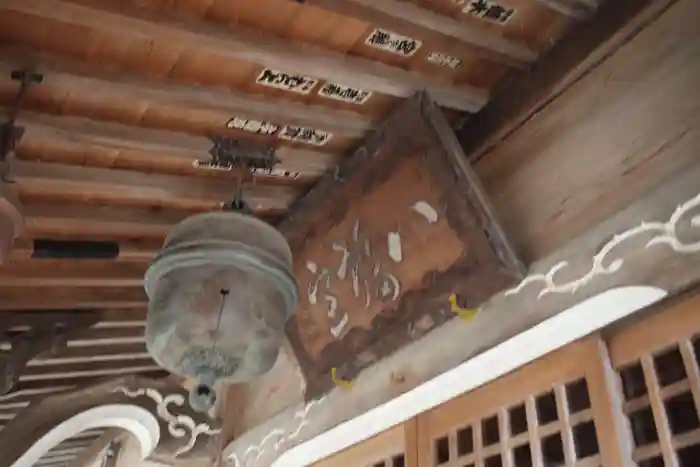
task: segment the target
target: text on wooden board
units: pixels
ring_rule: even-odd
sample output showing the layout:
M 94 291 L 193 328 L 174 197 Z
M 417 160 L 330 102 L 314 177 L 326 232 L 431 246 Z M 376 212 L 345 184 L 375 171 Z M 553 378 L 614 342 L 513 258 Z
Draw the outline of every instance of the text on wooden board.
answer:
M 371 95 L 371 92 L 357 88 L 330 83 L 326 83 L 319 89 L 318 94 L 323 97 L 350 103 L 357 104 L 363 104 L 368 100 Z
M 227 128 L 240 130 L 263 135 L 272 135 L 279 130 L 280 126 L 274 123 L 267 121 L 262 121 L 243 118 L 235 116 L 227 122 Z
M 365 40 L 366 45 L 382 50 L 404 56 L 411 56 L 421 47 L 422 43 L 421 41 L 404 36 L 382 29 L 375 29 Z
M 332 251 L 339 255 L 337 267 L 334 272 L 311 261 L 307 261 L 306 267 L 314 276 L 307 285 L 307 298 L 310 305 L 323 305 L 330 322 L 328 332 L 336 341 L 345 335 L 350 318 L 347 309 L 341 306 L 337 297 L 331 293 L 332 274 L 339 281 L 350 281 L 354 298 L 362 303 L 361 309 L 368 309 L 375 299 L 385 303 L 396 301 L 401 293 L 401 282 L 375 256 L 373 247 L 368 237 L 362 230 L 359 220 L 355 220 L 350 240 L 346 245 L 336 242 L 332 244 Z M 398 230 L 386 233 L 387 254 L 392 263 L 402 263 L 404 256 L 401 234 Z M 411 208 L 427 220 L 428 224 L 435 224 L 439 218 L 436 210 L 425 201 L 418 201 Z
M 271 169 L 257 168 L 251 168 L 249 169 L 252 174 L 273 177 L 295 179 L 300 177 L 301 173 L 281 168 L 276 167 Z M 219 164 L 211 160 L 205 161 L 195 160 L 192 165 L 197 168 L 214 170 L 225 171 L 229 172 L 236 169 L 236 167 Z
M 298 74 L 291 74 L 266 68 L 265 67 L 256 80 L 256 83 L 266 86 L 307 95 L 315 86 L 318 82 L 318 80 L 309 76 Z
M 434 64 L 445 68 L 456 69 L 460 66 L 461 60 L 455 57 L 447 55 L 442 53 L 436 52 L 430 52 L 426 59 L 429 62 Z
M 462 11 L 463 13 L 500 24 L 505 24 L 513 17 L 516 12 L 516 8 L 510 8 L 506 6 L 490 0 L 454 0 L 458 5 L 463 6 Z
M 309 127 L 303 127 L 299 126 L 287 125 L 282 128 L 278 135 L 279 138 L 290 141 L 299 142 L 320 146 L 326 145 L 332 137 L 332 133 Z

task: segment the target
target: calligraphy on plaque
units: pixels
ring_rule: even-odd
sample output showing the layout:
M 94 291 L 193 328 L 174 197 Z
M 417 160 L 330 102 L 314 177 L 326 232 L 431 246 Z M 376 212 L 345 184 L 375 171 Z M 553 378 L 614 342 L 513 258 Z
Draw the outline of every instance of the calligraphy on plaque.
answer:
M 279 228 L 288 240 L 294 255 L 294 274 L 300 287 L 300 302 L 296 313 L 287 323 L 286 332 L 307 382 L 307 399 L 313 398 L 333 387 L 333 376 L 345 380 L 354 379 L 360 371 L 421 337 L 455 316 L 451 304 L 464 308 L 476 308 L 494 294 L 514 284 L 524 272 L 492 214 L 482 190 L 445 118 L 427 94 L 419 94 L 402 105 L 365 142 L 352 157 L 345 158 L 337 170 L 330 172 L 299 202 Z

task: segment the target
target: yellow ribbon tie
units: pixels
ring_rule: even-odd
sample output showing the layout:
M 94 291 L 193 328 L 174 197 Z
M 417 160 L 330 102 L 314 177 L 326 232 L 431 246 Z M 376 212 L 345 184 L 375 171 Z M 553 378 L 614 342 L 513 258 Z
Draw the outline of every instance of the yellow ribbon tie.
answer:
M 345 380 L 339 379 L 337 377 L 337 370 L 334 366 L 332 369 L 331 375 L 332 377 L 332 381 L 338 386 L 344 387 L 346 389 L 350 389 L 354 383 L 354 381 Z
M 474 318 L 475 315 L 479 312 L 478 308 L 471 309 L 469 308 L 462 308 L 457 305 L 457 298 L 454 294 L 450 296 L 449 301 L 451 305 L 451 311 L 458 314 L 466 322 L 467 322 Z

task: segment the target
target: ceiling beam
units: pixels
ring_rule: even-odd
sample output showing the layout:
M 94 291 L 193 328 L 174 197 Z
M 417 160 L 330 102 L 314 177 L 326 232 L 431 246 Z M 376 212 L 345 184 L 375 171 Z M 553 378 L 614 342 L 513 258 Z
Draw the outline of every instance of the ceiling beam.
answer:
M 16 395 L 20 395 L 24 393 L 34 393 L 41 392 L 46 393 L 65 392 L 100 383 L 101 381 L 114 379 L 110 377 L 102 377 L 98 378 L 87 376 L 78 376 L 74 377 L 59 378 L 47 381 L 36 380 L 34 381 L 19 382 L 10 393 L 2 397 L 0 400 L 10 400 Z M 169 372 L 162 370 L 151 370 L 142 372 L 137 371 L 138 375 L 143 378 L 160 379 L 170 376 Z M 58 392 L 56 388 L 62 388 Z
M 119 249 L 118 254 L 113 260 L 118 262 L 121 261 L 150 261 L 160 249 L 163 243 L 161 240 L 152 239 L 148 241 L 128 239 L 120 239 L 117 243 Z M 34 259 L 41 261 L 46 260 L 42 255 L 47 254 L 40 249 L 41 245 L 36 243 L 43 238 L 33 238 L 24 236 L 14 242 L 15 243 L 9 257 L 10 261 L 16 261 Z M 81 240 L 80 237 L 65 237 L 63 238 L 54 238 L 51 240 L 59 240 L 70 241 Z M 72 258 L 72 260 L 80 261 L 82 258 Z M 90 262 L 95 259 L 83 259 Z
M 488 90 L 466 85 L 450 85 L 439 79 L 362 58 L 343 55 L 326 49 L 305 44 L 291 42 L 281 38 L 261 35 L 258 31 L 247 30 L 238 25 L 234 28 L 184 18 L 170 19 L 165 11 L 150 12 L 139 9 L 128 8 L 113 2 L 100 2 L 99 8 L 60 0 L 5 0 L 2 6 L 6 9 L 92 29 L 158 39 L 174 43 L 183 43 L 189 48 L 202 50 L 217 56 L 256 63 L 262 66 L 294 73 L 309 75 L 332 82 L 355 86 L 374 92 L 405 98 L 420 90 L 427 89 L 441 106 L 477 113 L 486 103 L 489 95 Z
M 180 84 L 172 80 L 167 81 L 152 79 L 124 71 L 106 70 L 66 57 L 45 53 L 40 53 L 26 47 L 6 46 L 0 48 L 0 76 L 9 81 L 10 72 L 30 66 L 44 76 L 41 84 L 42 90 L 53 90 L 58 94 L 69 92 L 75 96 L 86 95 L 93 99 L 99 97 L 111 99 L 117 102 L 124 99 L 158 103 L 165 106 L 200 110 L 221 114 L 221 129 L 223 134 L 227 134 L 226 123 L 235 116 L 252 120 L 266 121 L 281 125 L 294 125 L 311 127 L 330 132 L 339 137 L 360 138 L 375 125 L 368 118 L 353 112 L 316 105 L 293 102 L 288 100 L 272 101 L 268 99 L 237 93 L 229 88 L 190 84 Z
M 132 263 L 108 261 L 90 261 L 52 260 L 44 261 L 31 260 L 19 262 L 11 262 L 0 267 L 0 287 L 44 287 L 48 288 L 72 286 L 89 287 L 137 287 L 143 284 L 143 277 L 148 265 L 144 263 Z
M 75 166 L 62 164 L 38 163 L 16 160 L 12 165 L 12 174 L 17 183 L 18 192 L 23 200 L 39 200 L 105 203 L 132 206 L 158 206 L 198 210 L 220 210 L 223 205 L 231 200 L 235 192 L 235 184 L 230 180 L 191 177 L 160 174 L 147 174 L 134 171 Z M 277 214 L 285 211 L 293 200 L 300 194 L 298 190 L 290 187 L 244 184 L 243 196 L 257 215 Z
M 345 16 L 352 17 L 406 36 L 442 45 L 440 52 L 462 55 L 464 51 L 495 61 L 521 68 L 526 63 L 537 60 L 537 52 L 530 50 L 526 44 L 505 38 L 484 28 L 467 24 L 434 12 L 409 2 L 396 0 L 305 0 L 304 3 L 322 8 Z
M 116 343 L 108 345 L 101 345 L 77 347 L 69 347 L 62 349 L 54 355 L 48 356 L 39 356 L 37 359 L 30 361 L 29 366 L 42 365 L 51 365 L 53 361 L 60 361 L 65 360 L 72 361 L 78 358 L 80 362 L 85 359 L 93 359 L 98 360 L 103 358 L 128 359 L 132 356 L 141 356 L 148 353 L 144 343 Z
M 40 397 L 45 397 L 48 395 L 68 390 L 72 386 L 62 386 L 57 386 L 26 387 L 19 389 L 16 386 L 11 393 L 0 396 L 0 405 L 18 402 L 27 402 L 31 404 L 33 401 Z
M 129 360 L 100 362 L 87 362 L 59 364 L 48 366 L 34 366 L 28 367 L 22 372 L 21 381 L 43 380 L 57 378 L 73 377 L 78 374 L 89 376 L 115 375 L 129 373 L 134 368 L 139 368 L 145 371 L 160 369 L 151 358 L 139 358 Z
M 159 247 L 176 224 L 195 213 L 191 211 L 172 209 L 152 209 L 141 207 L 134 207 L 82 204 L 76 202 L 66 203 L 26 202 L 23 207 L 25 219 L 25 235 L 37 238 L 64 238 L 109 241 L 117 241 L 133 238 L 152 242 L 155 247 Z M 275 216 L 263 218 L 275 220 Z
M 140 327 L 110 327 L 104 328 L 86 327 L 80 328 L 70 335 L 66 341 L 69 344 L 65 347 L 83 346 L 89 344 L 89 341 L 113 341 L 117 342 L 121 339 L 131 341 L 137 339 L 140 343 L 144 338 L 144 326 Z M 84 315 L 91 318 L 93 322 L 97 322 L 100 317 L 99 312 L 95 312 L 91 310 L 72 310 L 71 313 L 75 314 L 81 311 L 80 315 Z M 12 331 L 8 331 L 8 335 L 13 338 L 21 334 L 21 332 Z M 51 317 L 51 312 L 45 312 L 46 321 L 54 321 Z M 69 315 L 68 313 L 59 311 L 56 315 L 61 316 Z M 21 315 L 21 312 L 16 313 Z
M 125 288 L 113 287 L 60 287 L 53 289 L 51 294 L 47 294 L 44 287 L 0 287 L 0 310 L 12 310 L 31 309 L 35 310 L 68 308 L 73 309 L 115 308 L 132 308 L 136 306 L 145 306 L 148 301 L 142 286 Z
M 194 168 L 195 161 L 206 161 L 210 159 L 208 152 L 213 144 L 208 138 L 161 130 L 148 129 L 75 117 L 57 117 L 23 111 L 16 123 L 26 131 L 16 147 L 17 157 L 22 158 L 37 157 L 67 163 L 100 164 L 107 167 L 116 165 L 151 172 L 183 172 L 202 175 L 213 174 L 222 178 L 235 178 L 239 174 Z M 278 147 L 275 153 L 280 162 L 275 168 L 275 173 L 286 171 L 299 174 L 299 179 L 279 178 L 279 184 L 309 183 L 338 162 L 338 156 L 313 150 Z M 273 175 L 256 174 L 253 178 L 257 184 L 273 184 L 278 177 Z
M 43 367 L 30 367 L 25 370 L 19 378 L 20 382 L 41 381 L 47 382 L 63 378 L 78 378 L 113 377 L 159 370 L 161 368 L 151 359 L 146 360 L 107 362 L 83 363 L 74 363 L 70 364 L 53 366 L 49 368 Z
M 94 313 L 98 319 L 92 328 L 115 328 L 144 327 L 146 317 L 147 307 L 142 308 L 113 310 L 109 309 L 81 310 L 67 310 L 63 309 L 53 310 L 15 310 L 2 315 L 3 328 L 12 331 L 26 330 L 41 323 L 45 323 L 47 319 L 60 321 L 69 319 L 77 313 L 86 312 Z M 75 262 L 68 260 L 49 260 L 44 263 L 60 270 L 65 267 L 70 268 Z M 119 264 L 111 261 L 105 261 L 95 260 L 96 267 L 108 267 L 114 264 Z M 9 264 L 18 264 L 20 270 L 25 271 L 23 262 Z M 147 267 L 145 263 L 141 263 L 143 268 Z M 37 262 L 30 259 L 30 264 Z

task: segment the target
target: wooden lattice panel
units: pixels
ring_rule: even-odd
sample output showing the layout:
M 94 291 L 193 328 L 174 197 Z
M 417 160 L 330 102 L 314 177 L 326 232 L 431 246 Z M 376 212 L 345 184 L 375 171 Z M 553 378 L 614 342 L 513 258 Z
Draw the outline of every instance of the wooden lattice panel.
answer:
M 700 461 L 700 368 L 698 364 L 700 353 L 700 319 L 698 315 L 700 300 L 696 297 L 670 310 L 654 316 L 624 331 L 611 339 L 611 353 L 620 381 L 620 389 L 624 402 L 623 409 L 628 421 L 629 435 L 634 447 L 633 458 L 639 467 L 695 467 Z
M 477 419 L 434 441 L 434 466 L 473 466 L 498 467 L 502 466 L 527 467 L 534 465 L 562 465 L 571 466 L 598 465 L 600 457 L 586 379 L 580 379 L 563 384 L 526 398 L 518 403 L 489 415 Z
M 601 350 L 595 337 L 575 344 L 540 359 L 504 377 L 446 403 L 419 417 L 419 440 L 421 448 L 421 465 L 432 467 L 596 467 L 605 465 L 606 456 L 613 459 L 616 450 L 604 444 L 612 442 L 613 423 L 612 408 L 606 389 L 606 380 Z

